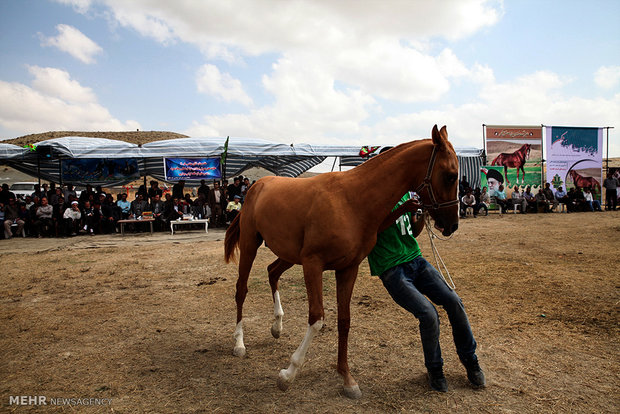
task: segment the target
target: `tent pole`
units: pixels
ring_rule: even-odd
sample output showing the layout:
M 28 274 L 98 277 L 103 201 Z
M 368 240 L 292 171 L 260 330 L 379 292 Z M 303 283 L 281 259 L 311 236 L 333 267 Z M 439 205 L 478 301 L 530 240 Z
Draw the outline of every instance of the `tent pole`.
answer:
M 37 159 L 37 171 L 38 183 L 40 187 L 41 185 L 40 166 L 40 156 L 38 156 Z

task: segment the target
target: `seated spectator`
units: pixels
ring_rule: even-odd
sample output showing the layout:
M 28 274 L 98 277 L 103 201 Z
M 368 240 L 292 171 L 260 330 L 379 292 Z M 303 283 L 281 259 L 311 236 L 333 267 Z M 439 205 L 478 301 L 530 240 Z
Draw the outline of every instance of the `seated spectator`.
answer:
M 522 196 L 526 201 L 528 207 L 531 211 L 536 212 L 536 200 L 535 196 L 531 191 L 531 187 L 528 185 L 524 191 L 523 190 Z
M 577 187 L 576 187 L 574 191 L 574 195 L 575 211 L 582 211 L 580 212 L 586 211 L 587 207 L 587 202 L 586 204 L 585 196 L 581 188 Z
M 558 202 L 550 186 L 550 183 L 546 183 L 543 192 L 547 200 L 550 205 L 550 210 L 555 210 L 558 205 Z
M 152 211 L 154 220 L 155 220 L 154 225 L 155 230 L 160 230 L 164 228 L 165 224 L 165 214 L 164 216 L 165 207 L 164 203 L 160 199 L 160 194 L 156 194 L 152 197 L 152 201 L 147 210 Z
M 567 194 L 563 189 L 561 185 L 556 192 L 555 195 L 557 201 L 566 205 L 570 202 L 570 200 Z
M 98 224 L 99 218 L 96 214 L 96 212 L 94 208 L 91 204 L 89 200 L 85 200 L 82 212 L 82 217 L 83 229 L 87 234 L 94 235 L 94 230 L 99 228 Z
M 113 195 L 107 194 L 105 199 L 101 206 L 101 212 L 102 216 L 101 221 L 101 231 L 105 234 L 114 233 L 116 230 L 116 224 L 120 218 L 121 210 L 114 201 Z
M 504 187 L 501 183 L 498 188 L 495 192 L 496 202 L 502 209 L 502 211 L 506 211 L 508 204 L 506 198 L 506 194 L 504 190 Z
M 64 231 L 63 214 L 66 208 L 64 201 L 64 197 L 62 195 L 57 198 L 57 203 L 53 207 L 53 219 L 54 233 L 57 237 L 61 235 L 65 236 L 64 235 Z
M 144 211 L 147 211 L 148 207 L 148 204 L 144 198 L 144 196 L 142 193 L 138 193 L 135 200 L 131 203 L 131 213 L 133 217 L 137 218 L 141 216 Z
M 24 221 L 24 229 L 26 230 L 26 234 L 29 235 L 31 234 L 32 225 L 32 221 L 30 217 L 30 212 L 26 207 L 26 205 L 22 203 L 18 205 L 18 219 Z M 20 234 L 19 230 L 16 234 Z
M 242 196 L 238 195 L 233 196 L 233 200 L 228 203 L 226 210 L 228 223 L 232 222 L 234 219 L 238 214 L 240 210 L 242 205 L 240 201 Z
M 519 191 L 519 186 L 515 185 L 512 193 L 511 196 L 512 205 L 519 205 L 521 210 L 521 213 L 524 214 L 526 213 L 528 204 L 527 201 Z
M 79 208 L 79 204 L 77 200 L 73 200 L 68 208 L 64 211 L 63 216 L 63 220 L 64 234 L 67 236 L 75 236 L 78 234 L 81 222 L 81 212 Z
M 170 203 L 165 205 L 165 210 L 164 214 L 166 221 L 168 224 L 172 221 L 184 218 L 183 217 L 183 206 L 182 201 L 176 198 L 172 198 Z
M 198 194 L 198 196 L 194 202 L 193 206 L 192 211 L 193 216 L 200 219 L 206 218 L 210 216 L 210 209 L 207 202 L 207 199 L 204 192 Z
M 549 208 L 548 201 L 544 193 L 542 188 L 539 188 L 538 192 L 535 197 L 537 212 L 548 212 Z
M 127 194 L 122 192 L 121 196 L 121 200 L 117 200 L 117 205 L 120 209 L 121 217 L 121 219 L 127 219 L 130 217 L 131 213 L 131 204 L 127 199 Z
M 485 215 L 488 215 L 488 208 L 490 204 L 490 197 L 487 191 L 487 187 L 485 185 L 482 189 L 482 190 L 478 199 L 479 203 L 477 207 L 478 211 L 478 214 L 483 208 L 485 211 Z
M 593 212 L 596 211 L 602 211 L 601 205 L 599 201 L 593 198 L 593 196 L 589 187 L 584 188 L 584 195 L 585 203 L 589 211 Z
M 192 206 L 194 205 L 194 201 L 191 198 L 191 194 L 187 193 L 182 201 L 183 201 L 183 210 L 184 214 L 191 214 L 192 212 Z
M 52 236 L 54 232 L 53 211 L 54 210 L 53 206 L 48 203 L 47 197 L 41 197 L 41 204 L 36 210 L 36 218 L 33 224 L 33 234 L 40 238 L 44 236 Z
M 25 228 L 28 235 L 35 237 L 37 236 L 34 225 L 37 220 L 36 212 L 40 205 L 41 205 L 39 196 L 34 196 L 30 204 L 26 204 L 26 217 L 25 219 L 26 223 Z
M 461 217 L 466 217 L 466 212 L 468 208 L 472 208 L 474 217 L 477 217 L 478 211 L 475 209 L 476 205 L 476 200 L 473 194 L 472 189 L 468 187 L 465 191 L 465 195 L 461 199 Z

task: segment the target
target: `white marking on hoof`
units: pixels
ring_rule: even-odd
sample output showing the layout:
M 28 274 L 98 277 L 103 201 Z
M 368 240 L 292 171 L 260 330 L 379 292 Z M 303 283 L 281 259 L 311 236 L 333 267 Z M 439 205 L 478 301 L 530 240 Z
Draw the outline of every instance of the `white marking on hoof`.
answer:
M 246 348 L 244 347 L 234 347 L 233 351 L 233 355 L 239 357 L 244 357 L 246 354 Z
M 294 378 L 294 374 L 292 379 L 287 371 L 289 370 L 282 369 L 279 373 L 279 374 L 277 382 L 278 388 L 283 391 L 285 391 L 288 389 Z
M 280 389 L 285 390 L 288 388 L 295 378 L 298 372 L 303 365 L 306 354 L 314 336 L 319 332 L 323 325 L 323 321 L 319 320 L 307 328 L 306 335 L 297 349 L 291 357 L 289 368 L 280 370 L 278 381 L 278 385 Z
M 362 395 L 358 385 L 357 384 L 353 386 L 344 386 L 344 395 L 349 398 L 352 399 L 360 399 Z
M 237 323 L 234 334 L 235 341 L 235 345 L 233 351 L 233 355 L 240 357 L 244 357 L 246 353 L 246 350 L 243 339 L 243 324 L 242 320 Z
M 274 302 L 274 321 L 271 328 L 271 333 L 274 338 L 279 338 L 281 334 L 282 328 L 282 318 L 284 314 L 281 304 L 279 293 L 280 292 L 276 290 L 273 296 Z

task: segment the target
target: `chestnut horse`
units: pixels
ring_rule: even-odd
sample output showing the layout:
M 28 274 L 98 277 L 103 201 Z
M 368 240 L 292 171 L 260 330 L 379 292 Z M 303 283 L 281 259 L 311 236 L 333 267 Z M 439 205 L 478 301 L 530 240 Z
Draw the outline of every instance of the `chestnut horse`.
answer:
M 280 371 L 277 385 L 283 390 L 287 389 L 303 364 L 305 356 L 313 338 L 322 327 L 324 318 L 322 276 L 323 270 L 335 270 L 338 314 L 338 371 L 344 379 L 344 394 L 351 398 L 359 398 L 361 393 L 349 370 L 347 354 L 350 319 L 350 301 L 359 265 L 375 246 L 378 232 L 384 229 L 406 211 L 415 209 L 411 202 L 392 212 L 393 207 L 408 190 L 416 190 L 421 197 L 423 205 L 435 222 L 435 227 L 447 237 L 458 228 L 458 163 L 456 154 L 448 139 L 445 125 L 440 132 L 435 124 L 431 138 L 402 144 L 383 153 L 348 171 L 327 173 L 308 178 L 263 177 L 250 188 L 242 208 L 227 230 L 225 238 L 225 259 L 227 263 L 235 256 L 235 250 L 239 248 L 239 274 L 236 286 L 237 322 L 234 335 L 236 342 L 233 353 L 238 356 L 244 356 L 242 307 L 247 293 L 248 277 L 259 246 L 264 241 L 278 258 L 268 266 L 269 281 L 272 292 L 275 319 L 271 328 L 272 335 L 276 338 L 280 337 L 283 315 L 278 288 L 280 275 L 295 264 L 302 264 L 309 305 L 308 329 L 303 340 L 291 358 L 289 367 Z
M 507 168 L 517 168 L 517 185 L 519 180 L 519 170 L 522 170 L 522 184 L 524 184 L 525 173 L 524 169 L 524 165 L 530 154 L 531 144 L 523 144 L 518 150 L 512 153 L 501 153 L 493 160 L 491 165 L 493 166 L 497 165 L 504 166 L 504 175 L 506 180 L 507 186 L 511 186 L 507 175 Z
M 591 190 L 599 194 L 600 194 L 601 188 L 600 184 L 595 178 L 591 177 L 586 177 L 582 176 L 574 170 L 570 170 L 569 173 L 570 176 L 573 181 L 575 187 L 582 188 L 591 188 Z

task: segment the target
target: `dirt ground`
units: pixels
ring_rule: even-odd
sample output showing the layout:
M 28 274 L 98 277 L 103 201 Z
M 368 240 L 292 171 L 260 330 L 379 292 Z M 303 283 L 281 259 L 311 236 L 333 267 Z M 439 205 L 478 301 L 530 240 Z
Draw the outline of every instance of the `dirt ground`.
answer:
M 445 312 L 440 310 L 445 370 L 450 390 L 444 394 L 429 391 L 416 320 L 393 302 L 377 278 L 370 276 L 367 261 L 362 263 L 352 302 L 352 324 L 349 349 L 351 370 L 363 393 L 362 400 L 350 401 L 341 394 L 341 380 L 335 370 L 337 340 L 334 272 L 324 273 L 326 325 L 312 344 L 304 368 L 287 393 L 276 387 L 277 372 L 284 367 L 306 333 L 307 305 L 300 267 L 291 268 L 281 279 L 281 295 L 285 314 L 283 335 L 277 340 L 271 337 L 272 304 L 265 266 L 275 258 L 267 248 L 261 247 L 251 275 L 245 310 L 246 359 L 232 356 L 235 315 L 234 293 L 237 267 L 223 263 L 223 231 L 183 231 L 173 236 L 162 233 L 81 237 L 70 239 L 24 239 L 0 240 L 0 411 L 120 412 L 124 413 L 209 412 L 392 412 L 585 413 L 618 412 L 620 401 L 619 293 L 618 250 L 620 239 L 620 212 L 559 214 L 497 215 L 462 220 L 459 231 L 449 240 L 437 243 L 466 306 L 478 345 L 478 354 L 489 384 L 485 390 L 472 390 L 455 353 Z M 82 399 L 88 398 L 111 399 L 105 406 L 10 406 L 11 395 Z M 424 233 L 419 237 L 425 256 L 432 261 L 428 238 Z

